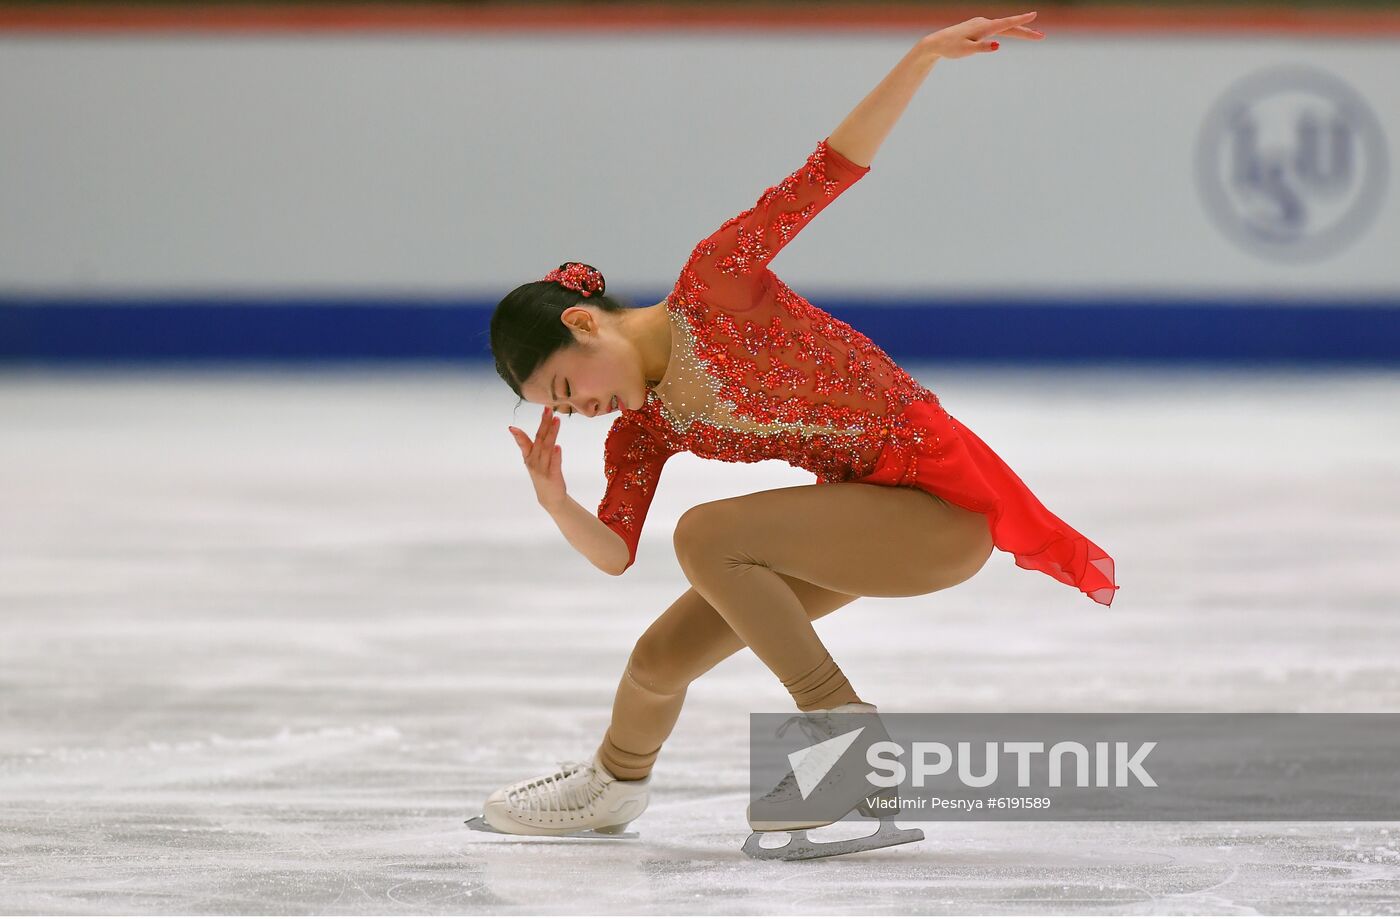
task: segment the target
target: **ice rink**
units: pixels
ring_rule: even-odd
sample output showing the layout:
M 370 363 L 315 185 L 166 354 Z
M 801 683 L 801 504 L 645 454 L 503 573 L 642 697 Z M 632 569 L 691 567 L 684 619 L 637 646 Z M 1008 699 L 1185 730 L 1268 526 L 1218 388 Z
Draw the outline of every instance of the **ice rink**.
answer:
M 0 913 L 391 913 L 1400 914 L 1400 824 L 923 822 L 923 843 L 805 863 L 756 862 L 744 856 L 749 711 L 795 711 L 780 682 L 744 650 L 691 686 L 685 711 L 654 772 L 653 799 L 632 840 L 527 839 L 476 833 L 463 826 L 493 788 L 593 754 L 633 640 L 687 587 L 671 548 L 674 520 L 696 502 L 813 479 L 777 460 L 745 467 L 679 455 L 668 464 L 633 569 L 613 579 L 576 555 L 539 506 L 506 425 L 536 430 L 539 405 L 522 404 L 490 370 L 328 372 L 4 373 L 0 389 Z M 905 365 L 1014 468 L 1048 507 L 1115 556 L 1120 591 L 1109 609 L 998 551 L 974 580 L 923 598 L 864 598 L 818 621 L 818 630 L 862 697 L 888 711 L 1397 711 L 1400 694 L 1400 372 L 999 369 Z M 563 421 L 564 472 L 573 498 L 591 509 L 602 493 L 601 446 L 612 418 Z M 813 838 L 865 834 L 870 824 L 849 824 Z

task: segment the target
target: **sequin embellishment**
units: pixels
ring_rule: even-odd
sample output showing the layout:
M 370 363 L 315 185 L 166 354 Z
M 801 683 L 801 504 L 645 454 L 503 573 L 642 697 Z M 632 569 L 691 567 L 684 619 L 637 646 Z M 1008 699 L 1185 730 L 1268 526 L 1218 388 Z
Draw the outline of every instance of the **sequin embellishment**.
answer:
M 640 409 L 624 412 L 610 431 L 605 452 L 606 491 L 598 516 L 627 540 L 632 554 L 664 460 L 679 451 L 729 462 L 753 463 L 777 458 L 814 473 L 819 482 L 846 481 L 869 473 L 884 450 L 918 442 L 924 432 L 910 429 L 899 413 L 914 401 L 937 404 L 937 397 L 907 374 L 872 340 L 789 289 L 766 265 L 818 213 L 868 171 L 830 150 L 823 139 L 800 169 L 763 193 L 753 207 L 728 220 L 695 247 L 665 303 L 672 329 L 672 353 L 665 373 Z

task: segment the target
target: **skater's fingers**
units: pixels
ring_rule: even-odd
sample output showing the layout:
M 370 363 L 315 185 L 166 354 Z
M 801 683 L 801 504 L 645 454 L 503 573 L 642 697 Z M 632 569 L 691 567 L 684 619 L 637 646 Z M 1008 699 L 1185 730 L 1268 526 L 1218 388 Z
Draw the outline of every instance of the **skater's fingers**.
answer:
M 540 451 L 546 465 L 548 460 L 548 454 L 552 450 L 555 443 L 560 426 L 562 423 L 559 416 L 556 413 L 552 418 L 550 423 L 542 435 L 539 441 Z
M 542 469 L 547 466 L 549 449 L 551 445 L 549 439 L 555 422 L 551 420 L 551 423 L 535 442 L 531 452 L 531 461 L 535 468 Z
M 559 427 L 561 423 L 559 416 L 550 409 L 547 409 L 548 416 L 542 424 L 539 434 L 531 448 L 528 462 L 534 471 L 547 474 Z
M 533 464 L 537 463 L 541 454 L 541 448 L 555 425 L 557 417 L 547 405 L 543 410 L 541 421 L 534 440 L 531 444 L 527 457 L 527 461 Z
M 540 453 L 540 447 L 542 439 L 542 433 L 538 432 L 536 437 L 532 440 L 526 436 L 521 431 L 520 436 L 524 443 L 523 452 L 523 458 L 527 466 L 533 467 L 537 464 Z
M 978 37 L 982 39 L 992 35 L 1005 33 L 1011 37 L 1024 38 L 1043 38 L 1044 34 L 1027 25 L 1037 14 L 1033 12 L 1026 14 L 995 20 L 990 24 L 990 30 L 985 34 Z
M 523 430 L 515 429 L 515 445 L 521 449 L 521 459 L 528 460 L 532 450 L 535 450 L 535 443 Z
M 1017 15 L 995 19 L 990 22 L 991 27 L 998 31 L 1000 31 L 1012 26 L 1021 25 L 1032 20 L 1036 17 L 1037 12 L 1030 12 Z

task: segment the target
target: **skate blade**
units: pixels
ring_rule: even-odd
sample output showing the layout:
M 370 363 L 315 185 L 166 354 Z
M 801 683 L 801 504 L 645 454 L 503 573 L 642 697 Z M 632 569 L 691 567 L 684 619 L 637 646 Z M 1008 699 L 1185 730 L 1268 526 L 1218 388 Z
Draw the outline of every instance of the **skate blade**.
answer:
M 639 837 L 638 831 L 610 832 L 607 828 L 574 830 L 563 832 L 555 832 L 528 834 L 522 833 L 511 833 L 497 829 L 486 822 L 482 814 L 463 821 L 469 828 L 480 831 L 523 838 L 573 838 L 596 839 L 634 839 Z
M 804 822 L 764 821 L 755 821 L 750 818 L 749 823 L 751 831 L 758 833 L 771 832 L 791 832 L 804 831 L 830 825 L 837 822 L 833 820 Z
M 788 843 L 780 846 L 765 847 L 760 844 L 764 833 L 753 832 L 743 844 L 742 850 L 751 857 L 761 859 L 790 860 L 803 860 L 849 854 L 920 841 L 925 838 L 923 831 L 917 828 L 907 829 L 899 828 L 891 820 L 882 820 L 875 833 L 851 839 L 819 842 L 808 839 L 805 830 L 790 830 Z

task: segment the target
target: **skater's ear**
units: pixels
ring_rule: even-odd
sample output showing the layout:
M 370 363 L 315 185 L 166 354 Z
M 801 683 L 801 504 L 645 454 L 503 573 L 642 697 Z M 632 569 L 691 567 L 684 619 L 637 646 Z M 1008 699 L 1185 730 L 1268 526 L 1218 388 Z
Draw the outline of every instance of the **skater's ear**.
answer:
M 619 313 L 633 307 L 619 299 L 599 293 L 584 297 L 581 292 L 554 281 L 536 281 L 517 287 L 497 304 L 490 323 L 490 347 L 497 372 L 522 401 L 526 401 L 522 387 L 553 354 L 576 343 L 575 324 L 564 321 L 563 313 L 575 306 L 596 307 L 606 313 Z

